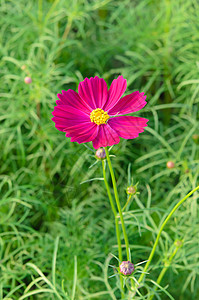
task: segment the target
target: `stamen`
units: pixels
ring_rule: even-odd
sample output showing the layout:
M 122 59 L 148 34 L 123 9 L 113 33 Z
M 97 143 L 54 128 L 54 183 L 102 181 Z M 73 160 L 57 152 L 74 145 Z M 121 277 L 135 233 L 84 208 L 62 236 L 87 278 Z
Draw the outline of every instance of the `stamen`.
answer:
M 90 118 L 91 122 L 93 122 L 97 124 L 97 125 L 106 124 L 108 119 L 109 119 L 109 117 L 108 113 L 103 110 L 99 108 L 98 108 L 94 110 L 90 113 Z

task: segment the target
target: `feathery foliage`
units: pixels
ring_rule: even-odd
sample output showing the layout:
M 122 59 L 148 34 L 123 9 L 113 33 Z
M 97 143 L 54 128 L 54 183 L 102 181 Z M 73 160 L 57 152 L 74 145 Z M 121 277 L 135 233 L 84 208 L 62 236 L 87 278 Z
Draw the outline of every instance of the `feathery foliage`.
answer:
M 198 184 L 199 160 L 198 145 L 192 136 L 198 133 L 199 71 L 198 52 L 199 46 L 198 29 L 199 3 L 194 0 L 159 1 L 147 0 L 137 1 L 89 0 L 51 0 L 25 1 L 1 0 L 0 9 L 0 54 L 1 98 L 0 115 L 0 187 L 1 191 L 0 212 L 0 299 L 70 299 L 119 299 L 119 284 L 116 277 L 108 278 L 114 271 L 107 265 L 115 263 L 110 253 L 117 255 L 114 221 L 102 180 L 89 180 L 103 177 L 100 163 L 95 163 L 94 153 L 82 145 L 72 143 L 56 130 L 50 119 L 57 93 L 64 89 L 77 89 L 78 84 L 83 78 L 98 75 L 105 78 L 108 83 L 120 73 L 127 79 L 128 92 L 139 90 L 146 93 L 148 104 L 140 115 L 149 118 L 149 128 L 136 139 L 122 142 L 112 148 L 111 154 L 115 155 L 112 160 L 116 174 L 120 197 L 124 206 L 127 200 L 125 190 L 129 184 L 139 182 L 138 187 L 140 194 L 132 198 L 128 211 L 124 213 L 134 263 L 147 260 L 162 220 L 180 199 Z M 134 299 L 147 299 L 155 292 L 154 299 L 196 299 L 199 292 L 197 278 L 199 274 L 198 257 L 198 219 L 197 194 L 193 194 L 175 214 L 162 234 L 160 242 L 145 282 Z M 161 270 L 170 263 L 162 281 L 158 285 L 157 280 Z M 176 240 L 183 241 L 175 256 L 168 262 L 176 246 Z M 173 169 L 166 168 L 166 163 L 171 160 L 176 164 Z M 33 78 L 30 85 L 23 83 L 26 76 Z

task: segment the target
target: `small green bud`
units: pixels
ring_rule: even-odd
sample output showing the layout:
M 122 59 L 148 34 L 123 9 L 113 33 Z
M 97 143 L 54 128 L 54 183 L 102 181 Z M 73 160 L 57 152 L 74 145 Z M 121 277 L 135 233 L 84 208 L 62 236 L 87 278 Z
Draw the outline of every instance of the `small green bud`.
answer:
M 134 185 L 131 184 L 131 185 L 127 187 L 126 192 L 128 195 L 134 195 L 138 194 L 137 189 L 137 185 L 138 187 L 139 182 L 138 182 Z
M 165 261 L 164 264 L 165 267 L 169 267 L 170 263 L 169 261 Z
M 179 240 L 176 240 L 174 243 L 177 248 L 178 246 L 178 248 L 182 246 L 183 245 L 183 241 Z
M 128 188 L 127 186 L 126 193 L 130 195 L 135 195 L 137 190 L 136 189 L 134 186 L 129 186 Z

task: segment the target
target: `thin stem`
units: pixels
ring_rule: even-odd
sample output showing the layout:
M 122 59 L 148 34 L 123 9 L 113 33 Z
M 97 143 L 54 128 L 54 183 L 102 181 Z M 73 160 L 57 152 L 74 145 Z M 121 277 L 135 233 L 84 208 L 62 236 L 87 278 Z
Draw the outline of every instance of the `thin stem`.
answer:
M 126 203 L 122 209 L 122 212 L 124 212 L 132 197 L 132 195 L 129 195 L 128 199 Z
M 120 218 L 123 232 L 125 243 L 126 248 L 127 260 L 130 260 L 129 249 L 129 243 L 124 222 L 121 206 L 119 199 L 117 188 L 117 186 L 115 177 L 111 162 L 108 149 L 109 148 L 105 147 L 106 156 L 109 167 L 110 172 L 112 180 L 112 181 L 114 192 L 116 202 L 119 213 Z
M 40 23 L 43 21 L 42 20 L 43 13 L 42 8 L 43 4 L 43 0 L 38 0 L 38 19 Z M 39 26 L 40 25 L 42 24 L 39 24 Z
M 138 281 L 140 283 L 142 281 L 145 274 L 143 273 L 147 271 L 152 259 L 155 252 L 156 248 L 157 247 L 160 236 L 165 226 L 174 213 L 181 204 L 196 191 L 199 189 L 199 186 L 197 186 L 197 187 L 187 194 L 183 199 L 178 202 L 169 214 L 164 221 L 161 226 L 155 242 L 149 257 L 148 260 L 147 264 L 146 264 L 142 274 L 141 275 Z
M 102 159 L 102 165 L 104 181 L 106 188 L 109 199 L 114 216 L 115 222 L 116 233 L 118 246 L 118 252 L 119 260 L 122 261 L 122 249 L 120 237 L 120 233 L 119 224 L 118 220 L 117 213 L 113 200 L 110 190 L 108 182 L 106 176 L 105 163 Z M 120 280 L 122 297 L 123 300 L 124 295 L 123 280 L 122 276 L 120 276 Z
M 110 190 L 108 182 L 106 176 L 105 166 L 105 162 L 102 160 L 103 175 L 106 188 L 107 192 L 110 202 L 111 206 L 115 219 L 116 233 L 117 237 L 118 249 L 119 260 L 122 261 L 122 250 L 120 236 L 119 224 L 118 220 L 117 213 L 113 200 Z
M 165 274 L 171 264 L 172 261 L 177 252 L 181 246 L 176 246 L 173 252 L 169 258 L 165 263 L 165 265 L 164 267 L 161 271 L 156 282 L 157 282 L 157 283 L 159 286 L 161 282 L 163 277 L 164 277 Z M 156 286 L 155 285 L 155 289 L 153 293 L 150 297 L 149 300 L 152 300 L 154 296 L 154 292 L 159 288 Z
M 72 17 L 68 17 L 68 21 L 66 26 L 65 29 L 64 33 L 62 37 L 62 42 L 64 42 L 64 39 L 65 41 L 70 31 L 72 25 L 72 21 L 73 21 Z
M 52 4 L 52 5 L 47 14 L 46 13 L 45 21 L 45 25 L 47 23 L 53 12 L 57 5 L 60 1 L 61 0 L 55 0 Z

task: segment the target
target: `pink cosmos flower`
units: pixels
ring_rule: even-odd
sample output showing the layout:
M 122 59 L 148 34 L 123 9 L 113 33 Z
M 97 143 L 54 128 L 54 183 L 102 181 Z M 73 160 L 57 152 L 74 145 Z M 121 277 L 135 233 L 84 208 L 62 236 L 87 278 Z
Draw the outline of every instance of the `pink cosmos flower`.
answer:
M 57 95 L 59 100 L 55 101 L 57 105 L 52 113 L 54 117 L 52 119 L 57 129 L 66 133 L 66 137 L 70 137 L 72 142 L 84 143 L 92 141 L 95 149 L 102 147 L 111 146 L 120 142 L 120 137 L 127 139 L 134 139 L 142 132 L 147 125 L 148 120 L 140 117 L 126 116 L 121 116 L 123 115 L 138 111 L 143 108 L 146 104 L 144 93 L 137 91 L 123 97 L 122 96 L 126 90 L 127 84 L 126 80 L 121 75 L 116 79 L 114 79 L 109 89 L 104 79 L 103 79 L 96 76 L 89 79 L 85 77 L 84 81 L 80 82 L 78 88 L 78 93 L 70 89 Z

